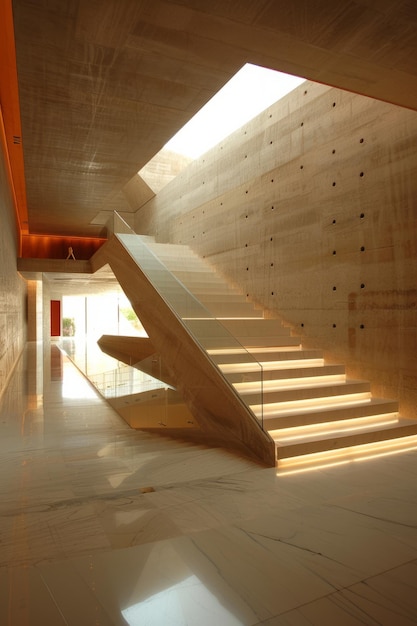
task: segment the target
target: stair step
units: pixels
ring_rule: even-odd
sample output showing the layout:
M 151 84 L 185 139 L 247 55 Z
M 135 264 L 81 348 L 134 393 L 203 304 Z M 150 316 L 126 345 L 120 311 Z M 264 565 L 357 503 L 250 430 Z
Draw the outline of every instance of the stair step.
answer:
M 339 375 L 345 375 L 345 365 L 335 364 L 326 365 L 322 364 L 305 367 L 278 369 L 273 369 L 273 362 L 266 364 L 266 366 L 271 365 L 269 369 L 267 367 L 262 369 L 262 378 L 264 381 L 273 380 L 292 381 L 290 380 L 312 377 L 321 377 Z M 255 371 L 243 372 L 233 372 L 226 374 L 228 381 L 232 383 L 259 381 L 260 377 L 260 369 L 258 366 Z
M 277 458 L 282 459 L 355 446 L 405 437 L 417 434 L 417 420 L 398 418 L 391 418 L 382 423 L 369 424 L 363 423 L 351 428 L 331 428 L 321 433 L 308 434 L 304 437 L 301 433 L 296 439 L 289 437 L 284 439 L 284 435 L 274 437 L 277 448 Z
M 234 350 L 239 347 L 241 353 L 245 353 L 254 349 L 269 348 L 299 347 L 299 339 L 290 336 L 288 331 L 286 334 L 283 332 L 277 336 L 265 338 L 253 338 L 255 346 L 245 345 L 241 342 L 243 338 L 233 333 L 233 326 L 228 322 L 261 322 L 267 320 L 257 319 L 237 319 L 230 320 L 222 318 L 198 319 L 183 318 L 186 323 L 187 328 L 197 337 L 200 344 L 216 358 Z M 259 366 L 256 367 L 257 371 L 259 371 Z M 285 331 L 288 329 L 281 329 Z
M 185 296 L 175 303 L 176 312 L 181 319 L 185 321 L 191 320 L 220 319 L 239 313 L 243 316 L 258 316 L 262 315 L 262 311 L 255 311 L 249 307 L 244 303 L 206 303 L 200 302 L 197 298 L 190 296 Z
M 290 330 L 277 319 L 264 319 L 263 312 L 219 275 L 207 262 L 196 255 L 190 247 L 177 244 L 159 244 L 145 237 L 148 247 L 184 286 L 182 300 L 178 303 L 179 313 L 192 335 L 196 336 L 221 371 L 255 415 L 263 418 L 263 425 L 275 440 L 278 460 L 302 456 L 305 464 L 307 455 L 375 443 L 417 437 L 417 420 L 407 420 L 398 416 L 398 405 L 395 401 L 371 398 L 370 382 L 359 380 L 346 380 L 344 365 L 325 364 L 321 351 L 303 349 L 299 338 L 291 336 Z M 135 254 L 133 242 L 131 248 Z
M 344 382 L 326 384 L 319 386 L 315 386 L 307 387 L 299 386 L 295 388 L 276 389 L 268 390 L 268 388 L 264 389 L 263 395 L 264 411 L 267 412 L 270 404 L 289 403 L 323 400 L 333 399 L 341 397 L 350 396 L 353 394 L 370 394 L 370 385 L 368 381 L 359 381 L 349 380 Z M 239 393 L 249 406 L 254 402 L 258 402 L 260 391 L 247 392 L 243 391 Z
M 310 407 L 296 411 L 287 412 L 283 411 L 276 415 L 264 413 L 264 428 L 269 431 L 284 428 L 303 426 L 310 424 L 315 424 L 327 422 L 334 422 L 346 419 L 351 419 L 376 415 L 389 414 L 398 412 L 398 401 L 375 398 L 371 398 L 365 402 L 351 406 L 345 403 L 332 407 L 315 410 Z
M 193 257 L 189 255 L 183 256 L 181 252 L 179 256 L 167 255 L 158 255 L 158 258 L 163 261 L 166 266 L 174 273 L 178 272 L 189 272 L 202 271 L 206 272 L 209 270 L 209 266 L 202 260 L 198 257 L 195 256 Z
M 322 352 L 318 350 L 307 350 L 299 349 L 297 345 L 293 349 L 287 350 L 284 348 L 280 350 L 272 348 L 243 350 L 239 352 L 235 351 L 208 350 L 209 353 L 224 373 L 230 373 L 234 371 L 243 371 L 240 366 L 247 361 L 249 366 L 253 364 L 255 371 L 259 366 L 259 362 L 265 370 L 269 366 L 278 369 L 302 366 L 306 363 L 312 365 L 312 362 L 317 363 L 323 363 Z M 250 368 L 246 371 L 251 371 Z
M 182 244 L 166 243 L 162 243 L 153 241 L 150 242 L 146 236 L 139 235 L 140 239 L 146 239 L 146 243 L 148 248 L 154 252 L 158 257 L 166 257 L 173 256 L 171 257 L 185 256 L 196 257 L 195 253 L 189 246 Z
M 230 292 L 211 294 L 207 294 L 205 289 L 203 294 L 198 294 L 198 298 L 201 302 L 206 303 L 225 303 L 229 304 L 238 303 L 245 303 L 249 307 L 253 307 L 253 304 L 247 301 L 246 299 L 242 294 Z M 197 296 L 196 292 L 192 291 L 193 295 Z
M 204 338 L 204 344 L 207 348 L 226 347 L 227 344 L 220 345 L 216 345 L 216 341 L 220 336 L 225 338 L 229 336 L 233 338 L 232 345 L 236 345 L 236 339 L 242 346 L 251 348 L 262 347 L 273 347 L 278 341 L 278 345 L 284 345 L 282 339 L 290 337 L 290 333 L 289 328 L 282 326 L 278 320 L 266 319 L 262 318 L 242 319 L 223 319 L 220 323 L 218 319 L 195 320 L 189 320 L 186 325 L 196 336 Z M 294 342 L 292 337 L 291 345 L 299 344 L 299 338 Z
M 183 271 L 177 271 L 173 272 L 176 278 L 185 284 L 194 285 L 197 287 L 203 287 L 205 284 L 214 286 L 218 286 L 224 288 L 227 284 L 222 278 L 207 269 L 203 271 L 204 270 L 193 271 L 188 269 Z
M 308 358 L 306 355 L 305 358 L 289 360 L 287 361 L 272 361 L 268 362 L 264 361 L 251 361 L 239 363 L 221 364 L 218 366 L 224 374 L 230 380 L 234 375 L 242 377 L 247 374 L 253 374 L 259 378 L 259 372 L 262 368 L 263 375 L 270 375 L 271 372 L 276 372 L 281 369 L 286 370 L 293 369 L 295 373 L 306 366 L 313 367 L 318 367 L 323 366 L 324 360 L 323 358 Z
M 145 243 L 149 247 L 150 247 L 157 242 L 155 242 L 155 237 L 150 235 L 136 235 L 139 239 Z
M 229 351 L 230 355 L 232 350 L 239 350 L 238 357 L 239 359 L 241 353 L 253 354 L 253 349 L 257 350 L 261 349 L 257 341 L 255 346 L 244 345 L 240 342 L 240 338 L 235 337 L 225 331 L 224 335 L 221 334 L 221 328 L 219 328 L 219 337 L 205 337 L 197 333 L 200 342 L 210 353 L 215 359 L 223 357 L 225 351 Z M 299 338 L 287 336 L 273 338 L 273 345 L 271 340 L 271 346 L 264 345 L 263 348 L 283 349 L 288 348 L 299 348 Z M 252 358 L 252 360 L 257 360 Z
M 254 399 L 256 404 L 250 405 L 251 409 L 260 420 L 261 416 L 265 420 L 275 417 L 279 417 L 284 414 L 293 414 L 313 412 L 342 406 L 357 406 L 365 403 L 369 403 L 371 396 L 369 391 L 353 391 L 352 386 L 349 392 L 343 395 L 334 395 L 310 397 L 308 398 L 266 403 L 260 404 L 259 397 Z M 344 390 L 348 391 L 348 387 Z
M 202 285 L 196 282 L 192 283 L 188 281 L 181 281 L 187 289 L 195 295 L 198 296 L 202 295 L 206 297 L 210 297 L 229 295 L 239 296 L 243 300 L 247 302 L 249 301 L 245 296 L 237 291 L 233 290 L 223 283 L 215 283 Z
M 251 337 L 260 338 L 274 336 L 290 336 L 290 329 L 282 324 L 278 319 L 267 319 L 263 318 L 259 320 L 243 320 L 239 319 L 229 320 L 224 323 L 224 326 L 235 336 L 244 338 Z
M 271 378 L 267 380 L 258 378 L 258 380 L 237 382 L 233 385 L 237 392 L 245 398 L 249 395 L 263 393 L 266 402 L 272 393 L 290 390 L 295 390 L 317 388 L 328 388 L 329 385 L 338 385 L 346 383 L 346 377 L 344 373 L 337 373 L 320 376 L 321 375 L 300 378 L 284 379 Z
M 217 302 L 208 300 L 200 303 L 203 304 L 201 305 L 216 317 L 262 317 L 263 313 L 261 310 L 256 310 L 251 303 L 245 302 Z

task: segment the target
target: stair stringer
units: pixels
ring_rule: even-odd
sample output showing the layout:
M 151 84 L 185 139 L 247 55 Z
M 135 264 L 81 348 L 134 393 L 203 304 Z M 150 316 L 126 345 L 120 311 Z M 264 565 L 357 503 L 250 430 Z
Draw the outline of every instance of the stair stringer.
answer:
M 167 303 L 135 260 L 118 235 L 113 235 L 90 260 L 93 273 L 108 263 L 144 327 L 156 351 L 162 355 L 165 364 L 200 428 L 195 434 L 196 442 L 241 450 L 243 454 L 271 467 L 276 466 L 276 453 L 275 444 L 269 433 L 263 430 L 258 420 L 225 378 L 207 353 L 194 339 L 176 312 Z M 194 437 L 189 429 L 185 432 L 167 430 L 166 433 L 175 436 Z M 135 238 L 135 234 L 124 237 Z

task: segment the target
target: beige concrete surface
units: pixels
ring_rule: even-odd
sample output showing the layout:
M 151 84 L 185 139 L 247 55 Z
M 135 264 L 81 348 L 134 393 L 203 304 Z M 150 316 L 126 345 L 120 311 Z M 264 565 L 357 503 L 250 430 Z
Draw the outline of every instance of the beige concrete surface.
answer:
M 30 233 L 99 235 L 103 227 L 93 221 L 100 211 L 117 209 L 131 212 L 132 197 L 145 202 L 153 194 L 145 183 L 135 184 L 136 174 L 193 115 L 247 62 L 264 66 L 416 109 L 417 103 L 416 39 L 417 11 L 415 4 L 407 0 L 392 2 L 306 0 L 234 0 L 230 2 L 146 0 L 105 0 L 99 3 L 88 0 L 69 0 L 65 2 L 34 3 L 30 0 L 5 0 L 12 3 L 22 130 L 14 144 L 12 138 L 16 133 L 12 125 L 7 128 L 10 150 L 23 150 Z M 6 106 L 9 89 L 6 81 L 2 90 L 2 105 Z
M 370 380 L 375 395 L 399 399 L 401 414 L 411 417 L 417 417 L 416 314 L 417 225 L 417 113 L 314 83 L 305 83 L 196 161 L 136 213 L 136 231 L 155 235 L 157 240 L 188 244 L 253 301 L 266 308 L 271 317 L 280 317 L 301 340 L 304 347 L 323 348 L 328 362 L 345 363 L 349 376 Z

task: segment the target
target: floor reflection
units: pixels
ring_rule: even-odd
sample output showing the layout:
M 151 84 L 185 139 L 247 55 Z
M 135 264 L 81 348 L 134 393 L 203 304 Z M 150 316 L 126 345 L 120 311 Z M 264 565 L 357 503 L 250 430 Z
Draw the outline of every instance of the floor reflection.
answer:
M 167 589 L 157 593 L 142 601 L 122 610 L 122 614 L 129 626 L 143 626 L 143 624 L 150 624 L 161 626 L 168 624 L 172 626 L 182 626 L 186 624 L 197 624 L 201 626 L 212 626 L 219 623 L 223 626 L 241 626 L 242 622 L 222 606 L 215 596 L 196 576 L 192 575 Z
M 63 364 L 62 353 L 58 346 L 52 343 L 50 351 L 50 376 L 52 381 L 61 381 L 63 378 Z
M 130 429 L 103 398 L 97 394 L 66 355 L 62 354 L 62 378 L 52 379 L 50 345 L 39 357 L 39 346 L 31 344 L 17 364 L 0 404 L 0 624 L 7 626 L 162 626 L 259 626 L 359 624 L 417 624 L 417 530 L 416 453 L 412 451 L 366 462 L 319 469 L 315 472 L 281 476 L 274 468 L 268 470 L 224 450 L 207 448 Z
M 69 338 L 62 338 L 59 344 L 61 348 L 105 398 L 117 398 L 155 389 L 165 388 L 166 386 L 163 382 L 136 368 L 127 365 L 109 356 L 102 352 L 96 342 L 91 342 Z

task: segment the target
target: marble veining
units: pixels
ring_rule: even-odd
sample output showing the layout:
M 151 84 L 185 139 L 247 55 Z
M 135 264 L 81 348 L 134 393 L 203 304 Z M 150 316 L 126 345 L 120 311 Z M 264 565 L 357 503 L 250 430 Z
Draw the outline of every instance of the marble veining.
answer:
M 28 344 L 27 351 L 17 366 L 0 404 L 0 624 L 10 626 L 114 626 L 187 626 L 260 626 L 409 625 L 417 623 L 417 530 L 416 453 L 411 452 L 366 462 L 330 467 L 302 474 L 285 475 L 220 449 L 211 449 L 131 430 L 100 396 L 95 393 L 71 362 L 61 355 L 62 377 L 52 380 L 42 361 L 35 358 L 36 344 Z M 43 374 L 43 394 L 32 397 L 28 392 Z

